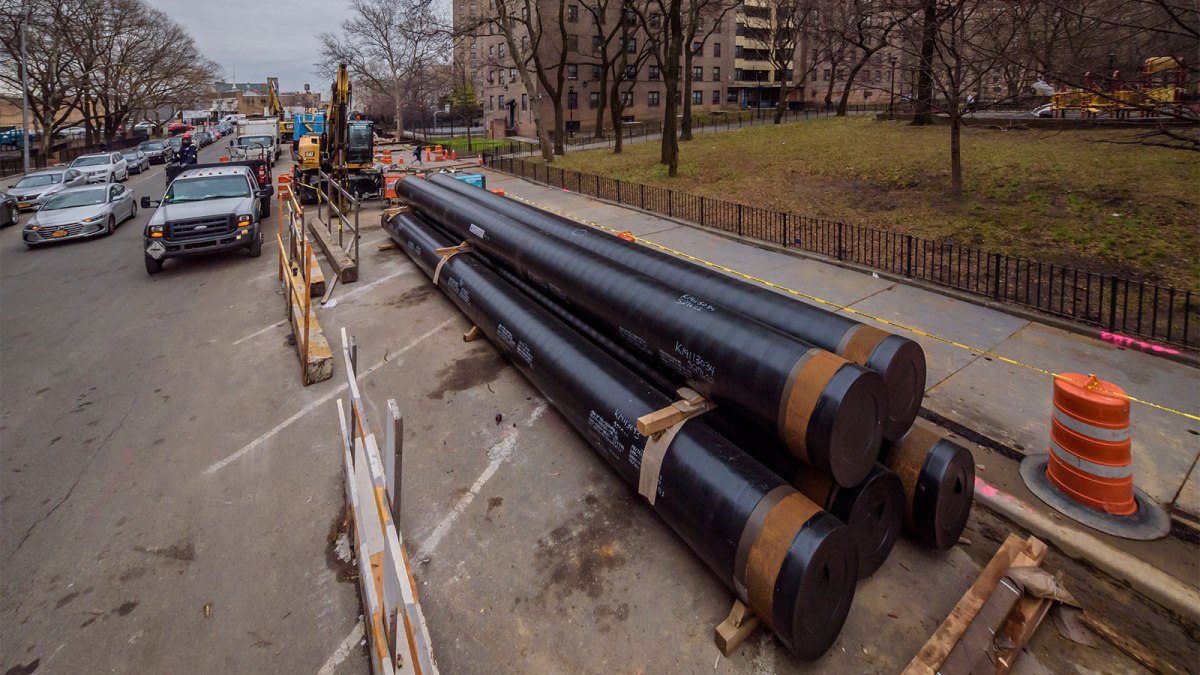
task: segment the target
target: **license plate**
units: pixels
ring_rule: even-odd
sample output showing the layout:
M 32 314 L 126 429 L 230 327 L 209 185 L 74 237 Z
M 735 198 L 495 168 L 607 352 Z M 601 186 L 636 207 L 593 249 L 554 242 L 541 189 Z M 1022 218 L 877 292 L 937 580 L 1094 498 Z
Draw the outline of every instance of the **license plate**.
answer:
M 67 235 L 68 231 L 64 229 L 60 230 L 52 231 L 52 237 L 62 237 Z

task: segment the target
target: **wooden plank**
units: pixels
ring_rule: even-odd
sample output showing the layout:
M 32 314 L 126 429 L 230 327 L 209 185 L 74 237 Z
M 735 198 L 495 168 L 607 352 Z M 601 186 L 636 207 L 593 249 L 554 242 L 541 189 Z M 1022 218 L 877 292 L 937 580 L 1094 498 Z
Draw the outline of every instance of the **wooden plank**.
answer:
M 1051 599 L 1026 595 L 1021 598 L 1009 615 L 1000 632 L 1008 638 L 1011 644 L 998 650 L 996 654 L 997 675 L 1002 675 L 1009 672 L 1015 659 L 1031 638 L 1048 613 L 1053 603 Z M 1060 582 L 1063 576 L 1061 571 L 1056 574 L 1056 580 Z
M 1132 638 L 1122 633 L 1106 622 L 1085 611 L 1082 615 L 1084 624 L 1094 632 L 1131 658 L 1152 672 L 1167 675 L 1176 675 L 1181 671 L 1152 653 L 1145 647 Z
M 329 344 L 313 311 L 310 317 L 309 324 L 308 354 L 303 366 L 306 385 L 330 379 L 333 373 L 333 361 L 332 354 Z M 296 347 L 299 355 L 303 355 L 302 334 L 304 328 L 303 309 L 293 302 L 292 309 L 292 326 L 296 336 Z
M 1033 538 L 1026 542 L 1014 534 L 1010 534 L 987 565 L 940 626 L 904 670 L 905 675 L 934 675 L 974 617 L 1016 559 L 1024 552 L 1029 559 L 1040 561 L 1045 554 L 1045 544 Z
M 309 231 L 333 269 L 334 274 L 342 284 L 358 281 L 358 269 L 351 257 L 340 248 L 334 235 L 327 231 L 323 225 L 314 220 L 308 223 Z

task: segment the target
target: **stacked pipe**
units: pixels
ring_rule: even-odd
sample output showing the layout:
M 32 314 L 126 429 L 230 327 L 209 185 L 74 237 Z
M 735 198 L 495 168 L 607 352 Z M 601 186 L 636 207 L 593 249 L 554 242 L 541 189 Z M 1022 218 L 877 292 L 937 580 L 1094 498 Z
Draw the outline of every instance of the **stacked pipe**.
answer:
M 713 455 L 744 469 L 747 462 L 772 478 L 775 491 L 789 485 L 788 503 L 804 505 L 804 517 L 831 516 L 847 525 L 838 536 L 841 571 L 850 573 L 846 605 L 853 593 L 853 577 L 870 575 L 886 560 L 901 526 L 931 546 L 946 548 L 956 543 L 970 509 L 974 465 L 968 452 L 923 424 L 912 426 L 925 388 L 925 355 L 916 343 L 640 245 L 614 237 L 440 175 L 430 180 L 405 179 L 396 191 L 414 210 L 384 224 L 393 237 L 528 376 L 604 457 L 636 487 L 639 477 L 610 448 L 612 432 L 599 433 L 591 426 L 596 410 L 581 418 L 580 400 L 601 395 L 579 372 L 591 372 L 598 366 L 628 388 L 647 389 L 665 406 L 679 386 L 690 386 L 717 404 L 717 409 L 685 425 L 666 452 L 672 458 L 684 430 L 699 428 Z M 771 592 L 750 592 L 743 577 L 746 540 L 757 527 L 725 490 L 739 488 L 704 463 L 702 474 L 664 460 L 659 488 L 666 484 L 668 467 L 689 472 L 692 482 L 677 484 L 687 493 L 671 495 L 719 519 L 732 519 L 748 528 L 738 538 L 719 541 L 664 517 L 713 569 L 803 658 L 815 658 L 833 642 L 844 618 L 805 594 L 815 588 L 806 577 L 815 561 L 778 569 Z M 513 348 L 510 313 L 520 310 L 560 341 L 570 339 L 576 359 L 553 362 L 562 371 L 550 377 L 530 360 L 528 346 Z M 463 295 L 461 278 L 446 279 L 434 271 L 439 259 L 430 248 L 470 242 L 473 254 L 448 258 L 441 273 L 467 265 L 474 281 L 510 303 L 479 320 L 478 291 Z M 630 421 L 658 408 L 642 406 L 648 399 L 619 398 L 618 431 L 633 436 L 629 459 L 635 468 L 647 443 Z M 795 614 L 790 623 L 775 615 L 778 608 L 764 600 L 781 589 L 798 589 L 787 601 L 798 613 L 802 605 L 820 608 L 824 630 L 814 631 L 811 615 Z M 731 578 L 713 552 L 739 540 Z M 768 499 L 750 511 L 776 513 Z

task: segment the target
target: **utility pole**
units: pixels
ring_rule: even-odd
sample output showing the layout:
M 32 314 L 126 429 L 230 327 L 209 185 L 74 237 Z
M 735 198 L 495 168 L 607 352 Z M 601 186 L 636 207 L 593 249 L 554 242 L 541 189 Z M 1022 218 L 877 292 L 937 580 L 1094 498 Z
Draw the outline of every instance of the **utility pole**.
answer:
M 22 119 L 23 141 L 23 173 L 28 174 L 30 170 L 29 115 L 29 92 L 26 42 L 27 26 L 31 13 L 32 7 L 27 4 L 25 15 L 20 27 L 21 76 L 22 80 Z

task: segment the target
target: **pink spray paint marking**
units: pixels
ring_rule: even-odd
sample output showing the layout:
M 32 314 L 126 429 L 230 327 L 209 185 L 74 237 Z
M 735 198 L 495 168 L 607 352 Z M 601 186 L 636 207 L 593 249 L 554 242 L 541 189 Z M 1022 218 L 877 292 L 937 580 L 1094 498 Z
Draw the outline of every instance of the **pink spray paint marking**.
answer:
M 1177 355 L 1181 352 L 1163 346 L 1142 341 L 1126 336 L 1104 331 L 1100 331 L 1100 340 L 1108 342 L 1120 347 L 1135 347 L 1146 353 L 1156 353 Z

